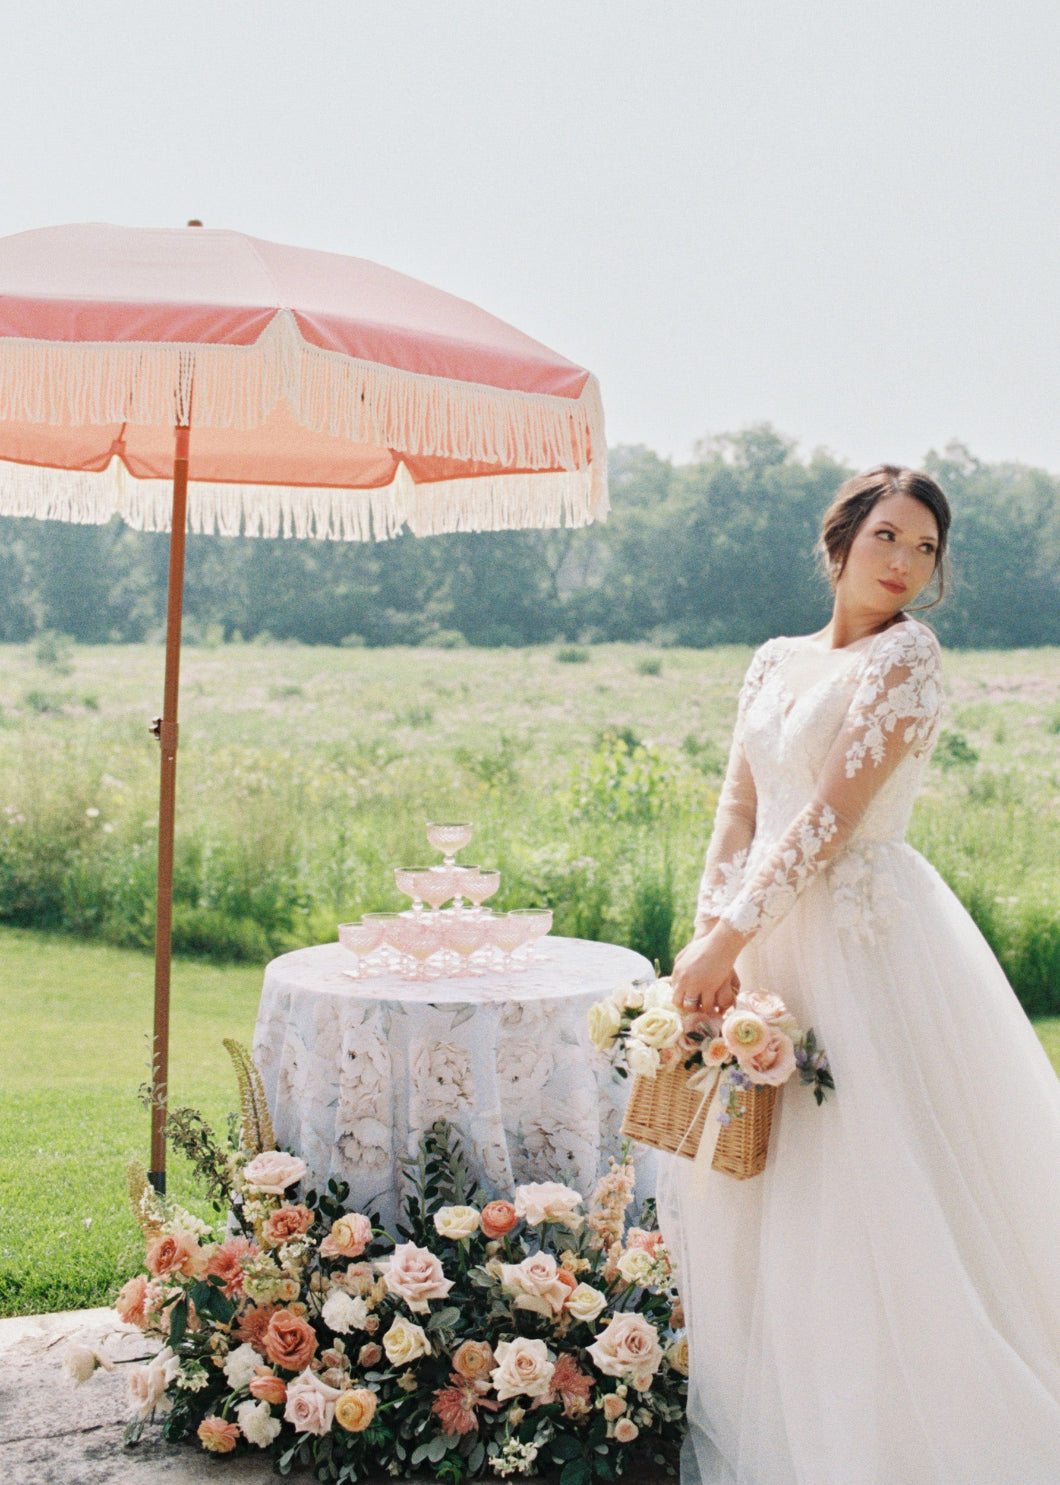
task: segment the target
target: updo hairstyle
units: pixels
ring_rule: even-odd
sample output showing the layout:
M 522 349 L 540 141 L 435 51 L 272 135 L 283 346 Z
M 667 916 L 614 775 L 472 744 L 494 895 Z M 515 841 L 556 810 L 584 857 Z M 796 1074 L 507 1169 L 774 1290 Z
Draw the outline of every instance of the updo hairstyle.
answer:
M 934 572 L 938 580 L 938 591 L 934 600 L 916 607 L 923 609 L 933 607 L 941 601 L 945 585 L 944 556 L 952 517 L 947 498 L 938 484 L 925 473 L 893 465 L 881 465 L 844 482 L 823 517 L 818 547 L 832 589 L 844 570 L 854 538 L 878 502 L 885 497 L 896 494 L 905 495 L 917 501 L 932 513 L 937 523 L 938 535 Z

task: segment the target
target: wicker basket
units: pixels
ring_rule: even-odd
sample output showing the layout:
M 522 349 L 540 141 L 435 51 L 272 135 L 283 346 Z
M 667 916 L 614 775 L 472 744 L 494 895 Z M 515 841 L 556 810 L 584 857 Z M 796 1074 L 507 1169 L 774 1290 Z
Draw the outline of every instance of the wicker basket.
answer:
M 635 1074 L 621 1129 L 623 1134 L 645 1145 L 694 1160 L 716 1091 L 714 1087 L 705 1102 L 702 1088 L 688 1088 L 693 1071 L 680 1066 L 670 1071 L 659 1071 L 653 1079 Z M 756 1085 L 736 1093 L 736 1113 L 719 1135 L 711 1168 L 741 1180 L 761 1173 L 765 1165 L 777 1088 L 770 1085 Z

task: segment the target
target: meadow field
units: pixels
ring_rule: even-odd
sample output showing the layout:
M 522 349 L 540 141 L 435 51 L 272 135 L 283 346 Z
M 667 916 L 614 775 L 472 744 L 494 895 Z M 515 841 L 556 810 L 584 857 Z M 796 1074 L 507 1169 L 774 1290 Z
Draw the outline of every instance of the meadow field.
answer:
M 471 818 L 477 831 L 465 858 L 502 869 L 497 906 L 551 904 L 559 933 L 625 942 L 666 965 L 687 934 L 747 648 L 697 650 L 615 645 L 492 650 L 232 645 L 188 648 L 183 657 L 175 916 L 173 1097 L 221 1118 L 232 1099 L 221 1036 L 249 1040 L 263 963 L 286 947 L 333 938 L 338 920 L 398 904 L 391 867 L 430 859 L 422 827 L 428 817 Z M 122 1209 L 124 1160 L 144 1152 L 146 1121 L 133 1096 L 147 1069 L 158 757 L 146 723 L 160 708 L 162 656 L 159 646 L 76 647 L 49 637 L 28 646 L 0 646 L 0 1204 L 0 1311 L 11 1313 L 101 1301 L 137 1261 L 136 1231 Z M 1060 649 L 948 653 L 949 716 L 910 837 L 948 879 L 995 946 L 1030 1015 L 1060 1016 Z M 1057 1025 L 1040 1024 L 1049 1050 L 1060 1051 Z

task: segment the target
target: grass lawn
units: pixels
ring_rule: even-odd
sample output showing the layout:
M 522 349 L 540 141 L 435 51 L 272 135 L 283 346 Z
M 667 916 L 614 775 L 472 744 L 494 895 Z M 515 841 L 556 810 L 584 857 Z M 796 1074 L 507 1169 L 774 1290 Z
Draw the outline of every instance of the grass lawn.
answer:
M 0 931 L 0 1272 L 0 1315 L 23 1314 L 101 1304 L 142 1264 L 142 1243 L 125 1196 L 125 1167 L 133 1157 L 149 1163 L 149 1120 L 135 1093 L 148 1076 L 154 964 L 148 955 L 8 927 Z M 250 1044 L 262 978 L 259 966 L 223 967 L 177 960 L 172 975 L 171 1103 L 194 1103 L 223 1128 L 226 1111 L 235 1106 L 235 1084 L 221 1038 L 233 1037 Z M 181 1157 L 170 1157 L 170 1189 L 177 1195 L 188 1191 Z
M 142 1265 L 142 1241 L 125 1199 L 125 1169 L 130 1158 L 148 1159 L 148 1118 L 135 1096 L 147 1073 L 154 971 L 150 955 L 5 927 L 0 931 L 0 1272 L 0 1315 L 24 1314 L 102 1304 Z M 231 1036 L 250 1044 L 262 976 L 261 966 L 224 967 L 178 960 L 174 963 L 171 1062 L 171 1102 L 196 1104 L 217 1127 L 235 1104 L 235 1084 L 221 1038 Z M 180 1156 L 170 1156 L 169 1190 L 207 1215 L 193 1197 Z M 1060 1018 L 1037 1023 L 1045 1047 L 1060 1072 Z

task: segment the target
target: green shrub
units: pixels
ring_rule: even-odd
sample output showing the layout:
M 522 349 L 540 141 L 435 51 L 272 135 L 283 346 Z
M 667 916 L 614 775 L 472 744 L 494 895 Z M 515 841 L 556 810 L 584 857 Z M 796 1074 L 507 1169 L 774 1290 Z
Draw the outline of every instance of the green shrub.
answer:
M 963 734 L 944 730 L 940 734 L 934 755 L 934 760 L 938 766 L 947 769 L 956 766 L 974 764 L 979 760 L 979 755 L 968 743 Z
M 582 646 L 573 644 L 568 644 L 560 647 L 555 653 L 555 659 L 562 663 L 587 663 L 590 659 L 590 653 L 588 649 Z

